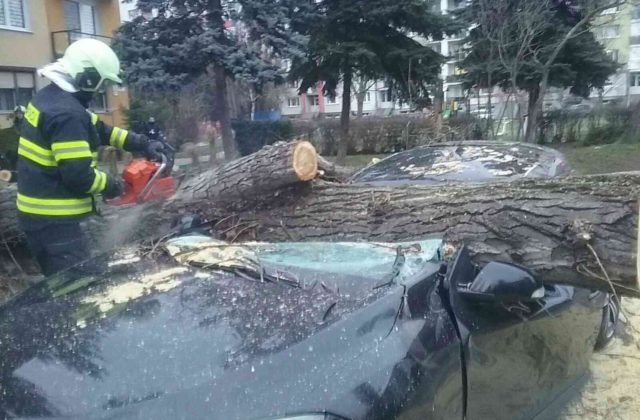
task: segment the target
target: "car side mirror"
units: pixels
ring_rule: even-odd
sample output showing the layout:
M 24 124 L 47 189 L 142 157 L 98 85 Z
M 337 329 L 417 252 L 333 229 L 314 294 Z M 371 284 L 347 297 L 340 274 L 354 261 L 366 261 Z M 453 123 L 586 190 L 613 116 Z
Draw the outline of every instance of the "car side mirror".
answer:
M 458 285 L 458 293 L 465 298 L 472 300 L 503 302 L 533 301 L 544 297 L 545 291 L 542 281 L 538 279 L 529 271 L 521 267 L 512 264 L 497 262 L 490 262 L 484 267 L 471 283 L 464 285 Z

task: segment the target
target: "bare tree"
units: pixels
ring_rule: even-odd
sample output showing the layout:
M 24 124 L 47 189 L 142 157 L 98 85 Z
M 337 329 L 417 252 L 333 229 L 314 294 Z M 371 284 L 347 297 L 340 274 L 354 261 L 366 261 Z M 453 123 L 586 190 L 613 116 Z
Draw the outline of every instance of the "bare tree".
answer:
M 487 41 L 489 58 L 486 63 L 487 83 L 490 89 L 498 81 L 492 78 L 497 69 L 504 69 L 508 77 L 508 85 L 503 87 L 508 89 L 509 99 L 513 94 L 517 95 L 517 81 L 522 68 L 530 58 L 531 51 L 535 49 L 536 40 L 548 26 L 549 16 L 551 8 L 550 0 L 525 1 L 485 0 L 478 0 L 478 28 Z M 489 110 L 491 110 L 491 95 L 489 95 L 488 104 Z M 520 128 L 517 135 L 518 141 L 520 136 Z M 491 132 L 491 123 L 488 128 Z
M 376 83 L 377 81 L 371 80 L 367 77 L 363 75 L 358 75 L 358 82 L 356 85 L 355 95 L 357 104 L 357 117 L 359 118 L 363 116 L 364 107 L 364 103 L 368 92 Z
M 529 52 L 530 59 L 538 65 L 541 76 L 538 93 L 535 103 L 530 99 L 529 117 L 525 137 L 525 142 L 534 142 L 538 124 L 538 120 L 541 114 L 544 101 L 544 95 L 549 85 L 550 72 L 560 53 L 569 41 L 598 26 L 605 25 L 614 19 L 615 14 L 608 18 L 603 18 L 603 12 L 617 8 L 626 4 L 629 0 L 577 0 L 571 10 L 576 16 L 576 22 L 569 27 L 567 32 L 551 45 L 540 46 L 536 49 L 532 48 Z

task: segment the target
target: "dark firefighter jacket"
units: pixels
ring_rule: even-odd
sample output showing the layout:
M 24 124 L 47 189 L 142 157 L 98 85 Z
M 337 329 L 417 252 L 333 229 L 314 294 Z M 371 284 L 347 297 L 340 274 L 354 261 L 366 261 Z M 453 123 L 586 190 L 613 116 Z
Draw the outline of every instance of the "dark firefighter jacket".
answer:
M 17 206 L 21 224 L 24 229 L 37 229 L 49 223 L 77 221 L 92 212 L 94 208 L 93 195 L 105 191 L 109 176 L 96 168 L 98 147 L 102 145 L 108 145 L 131 151 L 144 150 L 143 140 L 137 135 L 126 130 L 110 126 L 100 121 L 96 114 L 90 112 L 71 94 L 52 84 L 42 89 L 27 106 L 18 149 L 18 183 Z

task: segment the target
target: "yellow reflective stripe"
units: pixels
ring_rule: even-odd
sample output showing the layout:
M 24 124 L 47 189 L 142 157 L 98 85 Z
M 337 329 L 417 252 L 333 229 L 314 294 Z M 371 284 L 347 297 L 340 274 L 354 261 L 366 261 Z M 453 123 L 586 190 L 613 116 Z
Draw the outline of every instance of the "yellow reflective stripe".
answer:
M 58 161 L 66 159 L 92 158 L 92 154 L 87 141 L 85 140 L 74 140 L 72 141 L 58 142 L 52 143 L 52 148 L 55 159 Z
M 29 103 L 26 110 L 24 117 L 25 120 L 30 123 L 33 127 L 37 127 L 39 122 L 40 114 L 39 110 L 34 106 L 30 103 Z
M 92 168 L 96 168 L 97 167 L 98 157 L 98 152 L 92 152 L 92 159 L 91 166 Z
M 115 127 L 113 127 L 111 133 L 109 143 L 110 145 L 119 149 L 123 149 L 124 147 L 125 140 L 129 132 L 126 130 Z
M 96 193 L 102 192 L 106 188 L 106 184 L 107 176 L 104 172 L 98 170 L 94 170 L 95 174 L 94 180 L 90 189 L 88 192 L 93 194 Z
M 77 150 L 79 151 L 60 153 L 56 153 L 55 156 L 56 161 L 66 160 L 70 159 L 91 158 L 91 155 L 90 151 L 83 151 Z
M 94 113 L 90 112 L 92 125 L 96 125 L 98 121 L 98 115 Z
M 78 199 L 44 199 L 31 197 L 18 193 L 17 196 L 17 207 L 19 211 L 32 214 L 54 216 L 67 216 L 80 215 L 92 212 L 93 208 L 92 201 L 90 197 Z
M 28 140 L 23 137 L 20 137 L 18 150 L 18 154 L 29 160 L 30 160 L 43 166 L 57 166 L 57 164 L 52 151 L 44 148 Z
M 70 149 L 81 148 L 89 149 L 89 143 L 85 140 L 74 140 L 72 141 L 66 141 L 62 142 L 60 141 L 52 143 L 51 147 L 53 152 L 62 151 L 66 151 L 66 149 Z

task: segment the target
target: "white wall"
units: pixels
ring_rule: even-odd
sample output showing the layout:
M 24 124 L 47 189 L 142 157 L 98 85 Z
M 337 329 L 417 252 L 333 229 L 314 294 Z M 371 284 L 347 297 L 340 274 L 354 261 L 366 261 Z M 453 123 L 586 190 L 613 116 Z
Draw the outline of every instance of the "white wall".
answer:
M 136 8 L 136 0 L 132 0 L 134 1 L 128 3 L 124 3 L 123 0 L 119 0 L 120 6 L 120 13 L 121 21 L 125 22 L 131 20 L 129 17 L 129 11 L 131 10 L 135 10 Z

